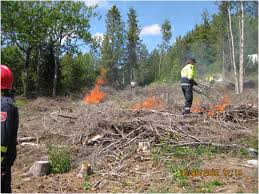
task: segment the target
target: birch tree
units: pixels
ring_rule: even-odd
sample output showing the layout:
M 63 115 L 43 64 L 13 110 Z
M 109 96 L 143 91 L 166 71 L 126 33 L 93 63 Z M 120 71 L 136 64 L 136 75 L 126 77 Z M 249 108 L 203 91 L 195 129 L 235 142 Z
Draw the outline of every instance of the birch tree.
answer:
M 228 24 L 230 36 L 231 46 L 231 53 L 233 65 L 234 71 L 235 86 L 235 90 L 236 94 L 237 94 L 241 93 L 239 91 L 239 85 L 237 71 L 235 60 L 235 53 L 234 42 L 232 28 L 231 10 L 231 6 L 229 2 L 228 11 L 228 18 L 229 22 Z
M 244 8 L 243 1 L 241 0 L 239 3 L 239 30 L 240 36 L 239 40 L 240 48 L 239 65 L 239 90 L 241 94 L 243 92 L 244 78 Z

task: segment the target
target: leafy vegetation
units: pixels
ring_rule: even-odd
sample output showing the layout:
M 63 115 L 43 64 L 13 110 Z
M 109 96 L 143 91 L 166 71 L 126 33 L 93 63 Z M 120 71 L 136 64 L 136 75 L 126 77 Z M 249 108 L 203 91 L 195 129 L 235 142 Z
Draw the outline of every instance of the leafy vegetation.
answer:
M 234 78 L 229 33 L 228 10 L 231 10 L 231 14 L 235 51 L 235 61 L 239 61 L 239 55 L 243 51 L 239 46 L 240 35 L 239 31 L 240 11 L 241 4 L 237 2 L 218 2 L 218 13 L 211 15 L 205 9 L 201 15 L 202 22 L 198 24 L 183 36 L 173 37 L 172 30 L 172 25 L 166 18 L 161 25 L 162 41 L 154 50 L 149 52 L 139 35 L 141 30 L 138 18 L 138 14 L 134 8 L 129 8 L 127 21 L 125 25 L 119 9 L 115 5 L 110 8 L 106 15 L 106 30 L 103 40 L 90 35 L 90 20 L 98 15 L 95 11 L 96 7 L 86 6 L 84 2 L 66 1 L 2 1 L 1 6 L 1 26 L 2 32 L 1 38 L 2 42 L 1 57 L 2 63 L 6 64 L 12 68 L 16 79 L 14 84 L 17 94 L 22 94 L 28 99 L 32 94 L 39 95 L 52 95 L 63 94 L 67 92 L 78 92 L 82 89 L 93 86 L 99 67 L 106 67 L 108 71 L 108 84 L 114 87 L 119 84 L 125 88 L 133 79 L 139 85 L 144 86 L 154 82 L 174 82 L 179 81 L 182 66 L 188 57 L 194 57 L 198 62 L 198 73 L 202 78 L 211 73 L 234 82 Z M 247 55 L 258 53 L 258 24 L 257 20 L 258 12 L 258 1 L 244 1 L 244 8 L 244 56 L 245 78 L 254 79 L 258 77 L 253 72 L 257 72 L 258 66 L 250 62 Z M 90 50 L 86 53 L 80 53 L 81 48 L 87 46 Z M 171 38 L 175 39 L 174 43 L 170 44 Z M 236 68 L 242 65 L 240 61 Z
M 48 157 L 50 162 L 51 168 L 51 172 L 54 173 L 62 173 L 69 172 L 71 168 L 71 161 L 70 154 L 67 148 L 63 147 L 53 146 L 55 145 L 49 145 L 48 148 Z
M 15 103 L 18 108 L 19 108 L 26 105 L 28 102 L 26 98 L 23 98 L 19 97 L 21 98 L 16 98 Z
M 91 189 L 91 185 L 89 181 L 90 179 L 90 177 L 86 174 L 84 175 L 83 188 L 86 192 L 87 191 Z

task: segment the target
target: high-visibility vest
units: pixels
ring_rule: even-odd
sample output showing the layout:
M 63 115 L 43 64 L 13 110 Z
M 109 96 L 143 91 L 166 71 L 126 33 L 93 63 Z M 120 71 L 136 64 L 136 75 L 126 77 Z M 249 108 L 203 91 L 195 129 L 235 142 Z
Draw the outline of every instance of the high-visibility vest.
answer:
M 7 147 L 5 146 L 1 146 L 1 164 L 4 159 L 4 158 L 3 154 L 4 156 L 7 151 Z
M 211 82 L 215 79 L 211 76 L 209 76 L 208 81 Z
M 186 78 L 190 80 L 192 79 L 193 80 L 196 75 L 196 69 L 195 65 L 189 64 L 187 64 L 181 71 L 181 78 Z

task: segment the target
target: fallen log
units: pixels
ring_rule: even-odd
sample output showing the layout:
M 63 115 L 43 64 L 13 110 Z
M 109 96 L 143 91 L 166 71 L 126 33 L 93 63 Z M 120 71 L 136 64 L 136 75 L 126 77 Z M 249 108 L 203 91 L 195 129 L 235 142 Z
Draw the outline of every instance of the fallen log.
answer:
M 35 140 L 37 140 L 37 138 L 35 137 L 19 137 L 21 138 L 17 138 L 17 140 L 19 143 L 24 142 Z

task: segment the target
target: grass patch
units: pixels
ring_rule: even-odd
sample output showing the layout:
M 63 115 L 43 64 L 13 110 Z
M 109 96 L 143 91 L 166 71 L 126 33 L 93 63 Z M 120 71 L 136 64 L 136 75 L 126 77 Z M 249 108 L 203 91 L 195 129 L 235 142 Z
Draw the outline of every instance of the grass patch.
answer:
M 168 144 L 166 144 L 162 146 L 161 153 L 167 155 L 171 155 L 178 158 L 195 158 L 200 157 L 207 156 L 210 158 L 213 154 L 217 152 L 217 148 L 212 146 L 208 146 L 200 145 L 196 147 L 187 147 L 189 146 L 183 147 L 174 147 Z
M 214 191 L 213 190 L 215 189 L 215 187 L 223 185 L 224 184 L 218 181 L 212 181 L 210 182 L 203 183 L 197 188 L 196 192 L 206 193 L 210 193 Z
M 249 157 L 249 153 L 248 150 L 244 149 L 245 148 L 240 148 L 238 151 L 238 155 L 240 155 L 242 157 Z
M 59 147 L 51 145 L 49 145 L 48 148 L 48 157 L 50 162 L 51 168 L 51 172 L 54 173 L 64 173 L 70 171 L 71 167 L 71 161 L 70 154 L 67 148 L 65 147 Z
M 179 163 L 172 162 L 167 161 L 166 160 L 165 165 L 169 172 L 173 182 L 180 186 L 186 186 L 188 184 L 188 180 L 187 176 L 184 175 L 183 172 L 187 167 L 188 166 L 186 161 L 182 161 Z
M 199 169 L 201 165 L 201 161 L 199 160 L 195 162 L 191 162 L 187 160 L 183 160 L 179 161 L 166 161 L 165 164 L 166 168 L 167 168 L 170 175 L 172 179 L 172 182 L 177 184 L 178 186 L 185 187 L 189 187 L 189 183 L 188 178 L 184 173 L 187 169 L 197 170 Z
M 89 181 L 90 179 L 90 178 L 86 173 L 84 176 L 83 186 L 83 190 L 86 191 L 90 190 L 91 189 L 91 185 Z
M 22 108 L 21 107 L 26 105 L 28 102 L 29 101 L 25 98 L 21 97 L 17 97 L 16 99 L 15 97 L 15 104 L 18 108 Z
M 258 137 L 256 136 L 251 136 L 246 138 L 245 138 L 241 140 L 240 139 L 240 143 L 244 144 L 252 148 L 257 149 L 258 149 Z

